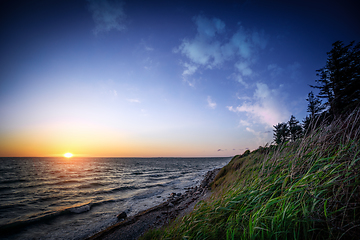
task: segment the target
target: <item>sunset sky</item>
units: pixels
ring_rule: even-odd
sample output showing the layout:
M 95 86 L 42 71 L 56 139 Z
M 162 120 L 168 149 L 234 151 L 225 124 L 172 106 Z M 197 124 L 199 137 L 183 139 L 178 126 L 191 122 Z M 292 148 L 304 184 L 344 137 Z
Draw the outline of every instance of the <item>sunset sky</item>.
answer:
M 279 122 L 288 121 L 292 113 L 300 122 L 306 115 L 307 96 L 316 77 L 316 70 L 324 66 L 326 62 L 326 52 L 331 51 L 331 44 L 338 40 L 348 43 L 360 40 L 360 18 L 358 1 L 142 1 L 98 1 L 92 0 L 74 1 L 54 0 L 32 1 L 0 1 L 0 156 L 59 156 L 69 151 L 76 156 L 122 157 L 211 156 L 232 156 L 271 142 L 273 126 Z

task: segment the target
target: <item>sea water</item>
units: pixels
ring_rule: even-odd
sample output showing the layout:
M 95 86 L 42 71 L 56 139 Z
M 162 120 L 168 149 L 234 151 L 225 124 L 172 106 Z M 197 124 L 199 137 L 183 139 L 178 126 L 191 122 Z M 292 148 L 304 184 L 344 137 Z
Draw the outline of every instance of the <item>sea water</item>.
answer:
M 73 158 L 69 159 L 61 158 L 0 158 L 0 239 L 83 239 L 117 222 L 116 216 L 124 211 L 130 216 L 161 203 L 167 199 L 172 192 L 181 193 L 187 188 L 199 184 L 206 172 L 215 168 L 223 167 L 230 161 L 230 157 L 223 158 Z

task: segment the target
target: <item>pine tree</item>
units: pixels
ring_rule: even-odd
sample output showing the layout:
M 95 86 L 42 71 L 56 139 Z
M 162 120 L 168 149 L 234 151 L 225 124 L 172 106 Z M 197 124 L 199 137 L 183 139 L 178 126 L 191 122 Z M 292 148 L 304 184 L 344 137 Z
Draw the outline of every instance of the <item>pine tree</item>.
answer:
M 317 70 L 317 75 L 321 78 L 315 81 L 320 85 L 310 87 L 321 89 L 320 90 L 318 97 L 327 99 L 326 105 L 329 107 L 329 111 L 332 115 L 337 116 L 352 110 L 360 103 L 360 42 L 354 46 L 354 42 L 352 42 L 346 46 L 339 40 L 332 45 L 333 47 L 331 51 L 327 53 L 328 57 L 327 62 L 324 68 Z
M 295 141 L 302 136 L 302 128 L 300 124 L 299 126 L 299 122 L 292 114 L 288 123 L 290 135 L 290 139 L 293 141 Z
M 312 91 L 308 94 L 308 98 L 306 100 L 308 101 L 308 105 L 307 112 L 311 113 L 310 114 L 311 119 L 312 118 L 323 111 L 325 108 L 325 106 L 324 106 L 319 98 L 314 96 L 313 92 Z
M 278 123 L 278 124 L 273 126 L 274 128 L 274 140 L 278 145 L 283 143 L 287 141 L 289 138 L 289 134 L 290 132 L 287 124 L 285 123 Z
M 310 116 L 306 116 L 303 120 L 302 122 L 302 126 L 304 135 L 306 135 L 310 133 L 311 129 L 311 118 Z

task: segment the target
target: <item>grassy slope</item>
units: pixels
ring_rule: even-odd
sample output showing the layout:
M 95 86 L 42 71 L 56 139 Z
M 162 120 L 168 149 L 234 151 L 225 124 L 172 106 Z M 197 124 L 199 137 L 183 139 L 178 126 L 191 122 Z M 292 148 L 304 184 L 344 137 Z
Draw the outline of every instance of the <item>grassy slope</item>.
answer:
M 213 197 L 206 202 L 202 202 L 192 213 L 159 230 L 153 230 L 146 234 L 142 239 L 358 239 L 360 235 L 360 145 L 360 111 L 356 111 L 345 120 L 334 122 L 331 126 L 323 127 L 297 142 L 288 143 L 283 146 L 260 148 L 250 153 L 235 156 L 228 165 L 221 170 L 213 182 Z

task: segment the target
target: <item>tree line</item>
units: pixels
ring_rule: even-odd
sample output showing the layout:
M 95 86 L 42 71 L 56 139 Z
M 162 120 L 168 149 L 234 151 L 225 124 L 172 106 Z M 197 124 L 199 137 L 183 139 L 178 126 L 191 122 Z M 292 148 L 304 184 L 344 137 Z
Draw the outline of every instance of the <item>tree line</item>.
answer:
M 360 43 L 355 44 L 354 41 L 347 45 L 340 41 L 336 41 L 332 46 L 331 52 L 327 52 L 327 60 L 324 67 L 316 71 L 318 79 L 314 81 L 318 84 L 309 86 L 312 88 L 320 90 L 316 97 L 312 91 L 308 94 L 307 102 L 308 102 L 307 112 L 310 113 L 305 117 L 301 123 L 292 115 L 287 123 L 283 122 L 273 126 L 274 128 L 274 142 L 278 145 L 288 141 L 295 141 L 319 126 L 321 123 L 330 124 L 336 118 L 342 117 L 350 113 L 356 108 L 360 106 Z

